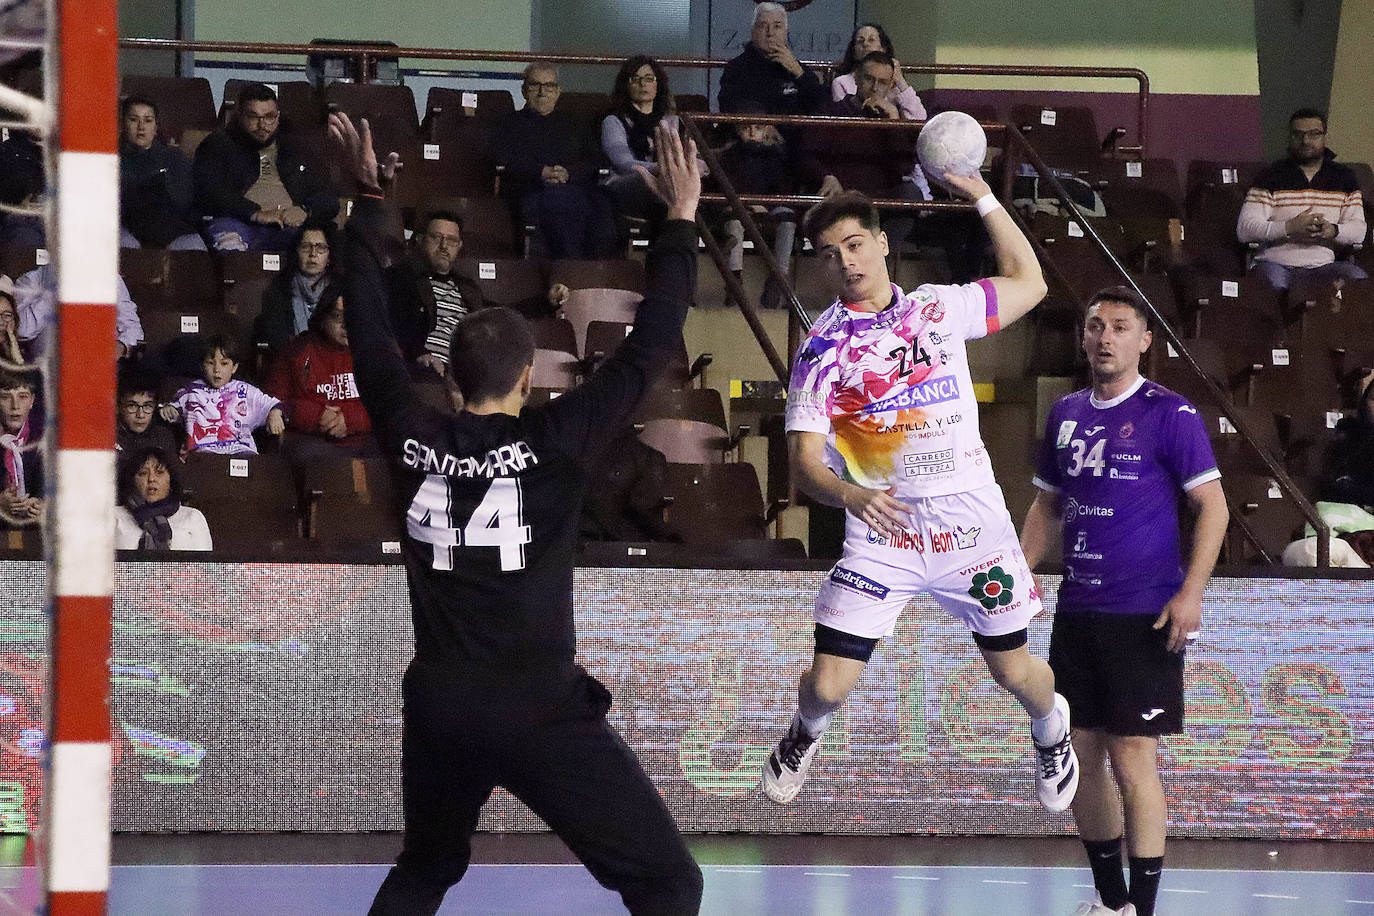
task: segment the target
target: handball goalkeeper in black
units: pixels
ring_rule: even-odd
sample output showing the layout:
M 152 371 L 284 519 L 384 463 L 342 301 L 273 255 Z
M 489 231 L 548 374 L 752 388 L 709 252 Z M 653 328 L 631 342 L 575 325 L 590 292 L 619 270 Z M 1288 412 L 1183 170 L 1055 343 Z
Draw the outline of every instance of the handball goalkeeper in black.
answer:
M 668 205 L 669 217 L 648 257 L 648 287 L 630 335 L 584 384 L 546 404 L 528 408 L 534 343 L 522 317 L 501 307 L 479 311 L 458 324 L 450 343 L 449 372 L 465 402 L 457 416 L 428 407 L 411 389 L 406 365 L 388 322 L 381 241 L 371 230 L 385 223 L 383 185 L 396 165 L 395 153 L 379 166 L 366 120 L 358 128 L 337 112 L 328 126 L 354 171 L 360 192 L 347 233 L 348 331 L 357 385 L 406 508 L 404 549 L 417 651 L 403 679 L 402 766 L 405 828 L 404 847 L 370 909 L 374 916 L 436 913 L 446 891 L 466 872 L 480 809 L 497 785 L 523 801 L 561 837 L 601 884 L 618 892 L 632 914 L 695 914 L 700 906 L 702 878 L 660 796 L 628 746 L 604 719 L 612 699 L 605 688 L 576 663 L 572 595 L 574 548 L 588 467 L 636 407 L 653 374 L 677 348 L 695 284 L 696 234 L 693 221 L 701 187 L 694 145 L 661 128 L 656 137 L 659 173 L 643 175 Z

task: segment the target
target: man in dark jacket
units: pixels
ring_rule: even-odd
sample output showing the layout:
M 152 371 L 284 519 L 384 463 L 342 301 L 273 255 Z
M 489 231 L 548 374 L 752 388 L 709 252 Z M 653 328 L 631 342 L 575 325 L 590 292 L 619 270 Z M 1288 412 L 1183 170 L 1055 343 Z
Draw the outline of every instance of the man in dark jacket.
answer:
M 249 84 L 240 92 L 231 126 L 207 136 L 197 149 L 193 167 L 196 203 L 209 222 L 204 232 L 214 250 L 285 250 L 295 238 L 297 229 L 309 218 L 328 221 L 338 213 L 338 199 L 330 189 L 327 171 L 288 130 L 280 130 L 280 111 L 275 92 L 264 84 Z
M 527 105 L 507 118 L 493 136 L 491 159 L 503 167 L 502 192 L 516 210 L 523 225 L 537 227 L 539 239 L 551 258 L 602 258 L 612 256 L 617 242 L 610 201 L 596 186 L 600 153 L 599 143 L 587 124 L 555 108 L 561 91 L 556 70 L 551 65 L 535 63 L 526 68 L 521 90 Z
M 420 231 L 415 234 L 415 255 L 388 268 L 387 279 L 391 296 L 391 324 L 406 359 L 444 375 L 447 365 L 449 340 L 458 322 L 485 304 L 476 282 L 456 271 L 457 261 L 463 246 L 461 218 L 458 214 L 436 209 L 428 214 Z
M 827 92 L 815 73 L 802 66 L 789 47 L 786 9 L 779 3 L 765 2 L 756 5 L 750 41 L 739 55 L 729 61 L 722 72 L 718 100 L 720 112 L 739 113 L 748 100 L 758 104 L 764 112 L 776 115 L 807 115 L 817 113 L 827 101 Z

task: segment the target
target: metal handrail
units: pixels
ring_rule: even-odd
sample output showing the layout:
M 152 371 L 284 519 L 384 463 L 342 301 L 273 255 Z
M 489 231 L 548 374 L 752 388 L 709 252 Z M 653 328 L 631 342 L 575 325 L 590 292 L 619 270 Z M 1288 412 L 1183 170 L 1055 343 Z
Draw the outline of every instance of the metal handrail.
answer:
M 1008 145 L 1009 152 L 1014 148 L 1050 185 L 1084 231 L 1086 237 L 1091 238 L 1110 264 L 1145 303 L 1167 340 L 1201 380 L 1208 392 L 1239 433 L 1254 450 L 1286 496 L 1293 501 L 1317 533 L 1317 568 L 1328 568 L 1330 564 L 1330 528 L 1282 467 L 1259 443 L 1258 439 L 1226 393 L 1207 375 L 1171 325 L 1131 276 L 1074 201 L 1055 173 L 1049 168 L 1019 131 L 1007 131 L 1014 138 Z
M 516 52 L 472 49 L 406 48 L 386 45 L 326 46 L 289 43 L 205 41 L 153 38 L 124 38 L 119 41 L 120 48 L 177 52 L 226 52 L 252 54 L 323 54 L 359 58 L 364 79 L 369 71 L 369 62 L 375 57 L 523 63 L 546 62 L 558 64 L 619 65 L 625 57 L 551 52 Z M 1121 148 L 1144 155 L 1147 142 L 1150 83 L 1147 74 L 1138 68 L 1105 67 L 931 63 L 902 65 L 903 73 L 938 75 L 1020 76 L 1054 78 L 1128 79 L 1137 81 L 1137 132 L 1139 146 Z M 656 58 L 663 66 L 692 69 L 721 69 L 728 63 L 727 59 L 682 56 Z M 803 66 L 828 73 L 834 69 L 834 63 L 829 61 L 802 61 Z

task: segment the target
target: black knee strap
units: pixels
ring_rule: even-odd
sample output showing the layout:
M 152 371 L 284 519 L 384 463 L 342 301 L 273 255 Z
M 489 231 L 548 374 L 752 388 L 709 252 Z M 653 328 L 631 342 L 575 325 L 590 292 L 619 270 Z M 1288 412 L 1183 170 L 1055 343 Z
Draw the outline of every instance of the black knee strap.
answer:
M 1015 650 L 1027 644 L 1028 640 L 1028 631 L 1024 628 L 1016 632 L 995 636 L 989 636 L 973 632 L 973 639 L 980 649 L 999 652 Z
M 816 652 L 860 661 L 867 663 L 870 659 L 879 639 L 864 637 L 851 634 L 817 623 L 815 627 L 815 642 Z

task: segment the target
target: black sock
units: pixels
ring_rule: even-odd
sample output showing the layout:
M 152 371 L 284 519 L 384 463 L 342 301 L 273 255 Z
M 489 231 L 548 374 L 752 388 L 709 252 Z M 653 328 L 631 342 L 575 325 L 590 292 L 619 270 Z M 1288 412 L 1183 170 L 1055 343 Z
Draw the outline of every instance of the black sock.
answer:
M 1105 841 L 1082 841 L 1086 849 L 1096 888 L 1104 906 L 1110 909 L 1121 909 L 1128 901 L 1128 888 L 1122 870 L 1121 837 Z
M 1130 881 L 1129 900 L 1135 906 L 1138 916 L 1153 916 L 1157 893 L 1161 878 L 1163 857 L 1133 857 L 1129 858 Z

